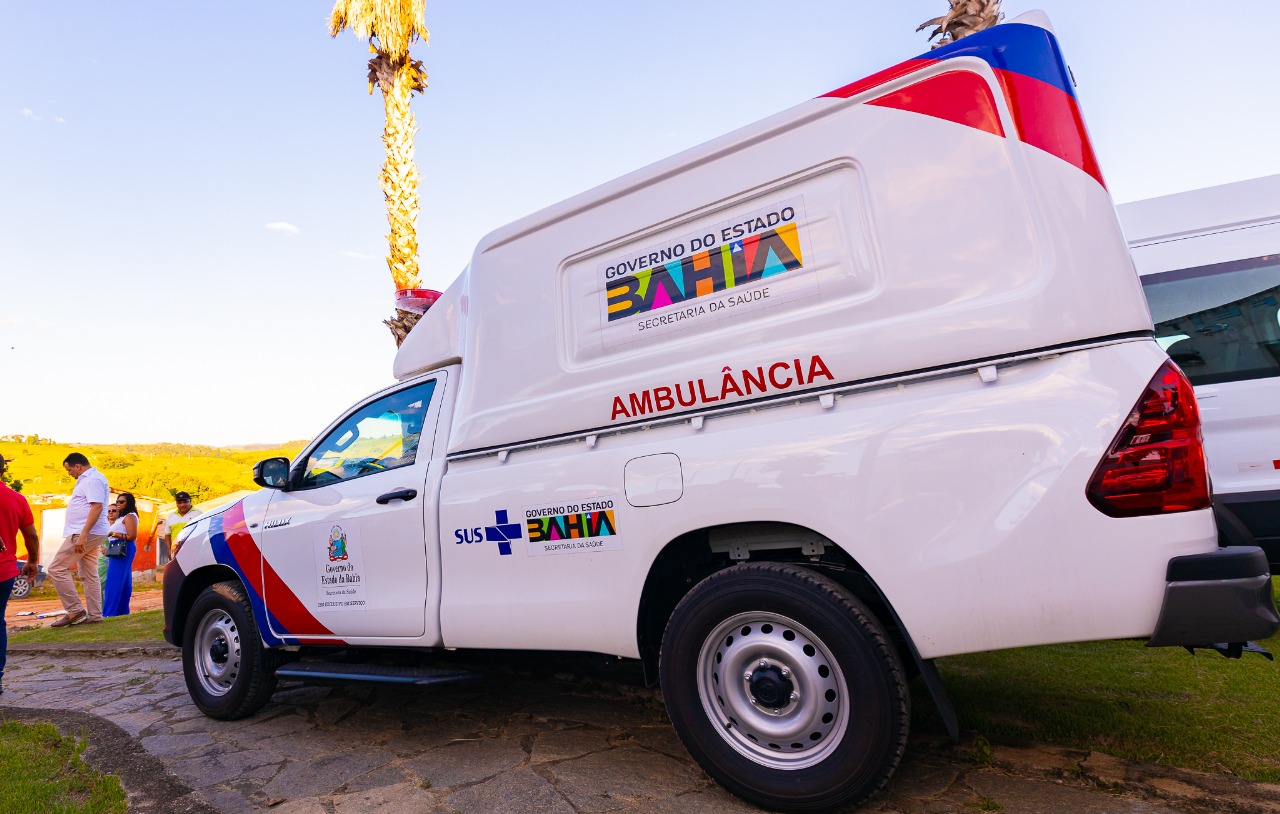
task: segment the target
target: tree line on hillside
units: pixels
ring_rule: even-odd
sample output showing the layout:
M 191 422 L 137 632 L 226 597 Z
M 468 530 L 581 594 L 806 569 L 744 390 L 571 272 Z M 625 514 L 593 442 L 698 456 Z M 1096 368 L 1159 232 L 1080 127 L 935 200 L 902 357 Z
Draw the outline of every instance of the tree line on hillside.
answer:
M 0 455 L 12 460 L 6 475 L 28 495 L 45 494 L 70 494 L 75 481 L 62 468 L 62 460 L 72 451 L 82 452 L 105 476 L 113 489 L 131 492 L 135 495 L 169 500 L 177 491 L 186 491 L 198 502 L 240 490 L 256 488 L 252 481 L 252 466 L 263 458 L 278 456 L 293 458 L 307 442 L 297 441 L 266 449 L 235 449 L 183 444 L 66 445 L 34 437 L 35 436 L 0 436 Z

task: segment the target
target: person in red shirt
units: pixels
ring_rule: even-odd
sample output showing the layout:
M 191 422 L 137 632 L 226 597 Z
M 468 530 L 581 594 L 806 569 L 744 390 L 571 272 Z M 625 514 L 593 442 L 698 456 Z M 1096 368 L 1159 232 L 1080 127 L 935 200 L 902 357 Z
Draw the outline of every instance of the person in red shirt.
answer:
M 14 581 L 20 572 L 16 563 L 17 536 L 20 532 L 26 544 L 27 562 L 21 571 L 34 585 L 38 574 L 39 550 L 39 539 L 31 510 L 26 498 L 5 484 L 0 483 L 0 693 L 3 692 L 3 675 L 7 645 L 7 625 L 2 621 Z M 8 460 L 0 455 L 0 475 L 4 472 Z

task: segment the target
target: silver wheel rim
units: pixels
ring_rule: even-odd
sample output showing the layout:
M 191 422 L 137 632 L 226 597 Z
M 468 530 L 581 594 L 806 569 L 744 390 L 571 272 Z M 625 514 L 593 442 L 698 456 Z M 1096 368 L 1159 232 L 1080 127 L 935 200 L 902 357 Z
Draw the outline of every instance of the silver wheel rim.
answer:
M 824 643 L 805 627 L 784 616 L 763 612 L 751 612 L 736 615 L 717 626 L 703 643 L 698 660 L 698 689 L 704 710 L 731 748 L 760 765 L 775 769 L 797 770 L 818 764 L 839 746 L 848 725 L 850 701 L 842 671 Z M 778 688 L 789 691 L 778 695 Z
M 239 629 L 232 617 L 223 609 L 215 609 L 207 612 L 199 623 L 195 644 L 196 678 L 205 692 L 212 696 L 220 697 L 228 693 L 234 686 L 241 669 L 242 649 Z
M 11 589 L 11 596 L 15 598 L 23 598 L 30 592 L 30 586 L 25 578 L 18 578 L 15 581 Z

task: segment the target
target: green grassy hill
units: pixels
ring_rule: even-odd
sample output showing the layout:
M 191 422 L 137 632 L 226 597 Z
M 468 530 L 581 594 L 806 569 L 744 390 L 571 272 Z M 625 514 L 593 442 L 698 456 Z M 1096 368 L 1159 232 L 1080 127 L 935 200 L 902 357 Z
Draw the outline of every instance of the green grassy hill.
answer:
M 288 442 L 272 448 L 222 448 L 180 444 L 66 445 L 30 436 L 21 441 L 0 439 L 0 455 L 12 460 L 7 473 L 13 481 L 21 481 L 23 494 L 70 494 L 74 481 L 62 468 L 61 462 L 71 451 L 81 452 L 106 476 L 112 488 L 168 501 L 176 491 L 188 491 L 197 502 L 244 489 L 256 488 L 252 482 L 252 466 L 262 459 L 275 456 L 293 457 L 306 445 L 305 441 Z

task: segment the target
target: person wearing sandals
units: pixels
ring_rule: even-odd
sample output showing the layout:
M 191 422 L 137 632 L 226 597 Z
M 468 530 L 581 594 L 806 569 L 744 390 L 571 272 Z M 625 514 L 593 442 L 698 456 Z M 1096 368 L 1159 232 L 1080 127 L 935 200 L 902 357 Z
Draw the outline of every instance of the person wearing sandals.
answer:
M 134 495 L 125 491 L 117 497 L 115 503 L 117 517 L 110 527 L 108 534 L 107 553 L 107 572 L 103 590 L 103 617 L 128 615 L 132 589 L 132 566 L 136 552 L 136 541 L 138 526 L 138 518 Z
M 48 569 L 48 574 L 67 613 L 51 623 L 50 628 L 61 628 L 86 622 L 100 622 L 102 589 L 97 570 L 97 561 L 109 527 L 104 510 L 105 504 L 110 502 L 108 482 L 81 452 L 71 452 L 63 461 L 64 470 L 76 481 L 64 516 L 64 531 L 67 535 Z M 73 570 L 78 570 L 84 586 L 84 599 L 82 604 L 74 582 Z

